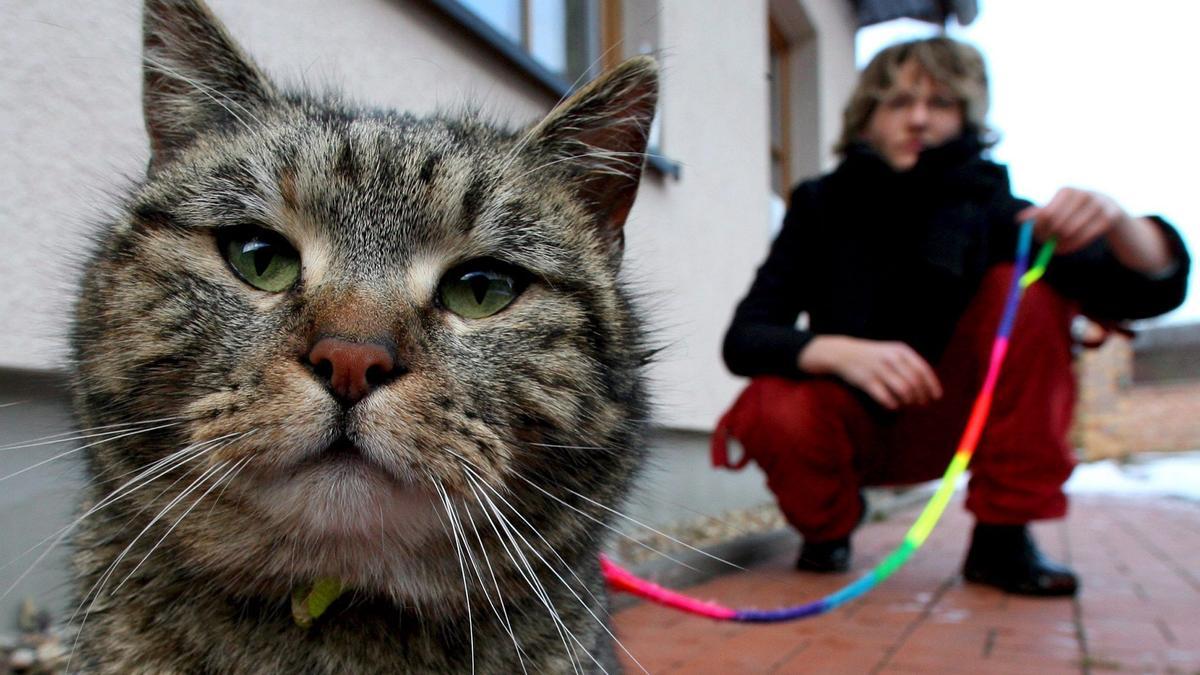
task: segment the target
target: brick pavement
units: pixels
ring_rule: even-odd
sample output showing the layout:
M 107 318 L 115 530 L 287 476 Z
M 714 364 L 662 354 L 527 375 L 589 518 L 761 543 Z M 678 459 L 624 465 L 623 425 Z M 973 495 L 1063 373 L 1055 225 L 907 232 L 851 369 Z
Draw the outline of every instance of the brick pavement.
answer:
M 908 565 L 867 596 L 829 615 L 787 624 L 753 625 L 718 623 L 640 602 L 616 614 L 616 630 L 626 647 L 650 673 L 1169 673 L 1200 675 L 1200 504 L 1171 499 L 1087 495 L 1074 498 L 1071 514 L 1066 520 L 1035 525 L 1035 536 L 1048 554 L 1071 564 L 1082 576 L 1083 588 L 1077 599 L 1034 599 L 1009 596 L 993 589 L 964 584 L 957 574 L 971 522 L 959 503 L 950 506 L 942 523 Z M 692 595 L 740 607 L 771 607 L 795 604 L 823 596 L 866 571 L 899 542 L 920 507 L 912 507 L 882 522 L 866 524 L 855 537 L 855 565 L 849 574 L 829 576 L 797 573 L 791 569 L 794 552 L 687 589 Z M 640 672 L 630 657 L 624 657 L 627 672 Z

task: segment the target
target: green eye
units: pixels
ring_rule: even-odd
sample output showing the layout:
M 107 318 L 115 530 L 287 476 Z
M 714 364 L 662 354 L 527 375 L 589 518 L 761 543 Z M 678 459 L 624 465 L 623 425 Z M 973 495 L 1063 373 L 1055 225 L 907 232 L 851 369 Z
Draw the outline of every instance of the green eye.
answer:
M 496 314 L 509 305 L 524 289 L 527 284 L 527 274 L 522 270 L 495 260 L 483 259 L 464 264 L 451 270 L 442 280 L 437 293 L 443 307 L 467 319 L 480 319 Z
M 300 276 L 301 266 L 299 254 L 284 238 L 273 232 L 254 226 L 225 228 L 218 233 L 218 242 L 220 251 L 236 274 L 246 282 L 258 289 L 270 292 L 281 292 L 291 287 Z

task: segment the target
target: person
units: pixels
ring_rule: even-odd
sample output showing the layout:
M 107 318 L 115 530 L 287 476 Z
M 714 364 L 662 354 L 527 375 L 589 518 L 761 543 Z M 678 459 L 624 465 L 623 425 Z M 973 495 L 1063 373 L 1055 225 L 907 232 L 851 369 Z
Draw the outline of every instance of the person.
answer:
M 1012 271 L 1020 222 L 1032 220 L 1037 241 L 1055 240 L 1055 254 L 1044 281 L 1029 287 L 1022 302 L 989 419 L 974 458 L 965 504 L 976 520 L 963 568 L 965 579 L 1028 595 L 1072 595 L 1079 585 L 1075 572 L 1042 556 L 1028 530 L 1030 521 L 1064 516 L 1068 504 L 1062 487 L 1075 465 L 1068 436 L 1077 391 L 1072 372 L 1071 320 L 1079 313 L 1103 323 L 1154 316 L 1178 306 L 1184 299 L 1190 260 L 1179 234 L 1159 217 L 1133 217 L 1105 194 L 1063 187 L 1043 206 L 1013 197 L 1005 168 L 983 157 L 994 138 L 985 122 L 989 88 L 982 56 L 972 46 L 942 37 L 897 44 L 880 52 L 864 70 L 845 112 L 836 170 L 794 188 L 782 227 L 726 333 L 722 354 L 732 373 L 754 378 L 719 423 L 713 438 L 714 463 L 736 469 L 751 459 L 761 467 L 785 517 L 804 539 L 797 567 L 806 571 L 843 571 L 850 565 L 850 535 L 865 514 L 862 486 L 902 484 L 937 478 L 946 468 L 982 382 Z M 736 438 L 746 454 L 741 464 L 729 461 L 727 439 Z

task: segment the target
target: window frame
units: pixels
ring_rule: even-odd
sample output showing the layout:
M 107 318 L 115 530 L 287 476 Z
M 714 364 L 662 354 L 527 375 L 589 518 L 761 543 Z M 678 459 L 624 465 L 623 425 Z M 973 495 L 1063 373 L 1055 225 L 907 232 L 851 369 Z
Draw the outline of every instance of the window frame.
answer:
M 772 169 L 772 182 L 774 182 L 774 165 L 779 164 L 780 190 L 777 194 L 787 202 L 792 186 L 792 164 L 791 73 L 790 62 L 792 46 L 772 16 L 768 18 L 768 69 L 769 77 L 776 63 L 779 69 L 767 86 L 775 88 L 776 98 L 768 103 L 773 108 L 768 114 L 778 116 L 779 130 L 779 139 L 774 138 L 775 128 L 769 129 L 768 139 L 769 159 Z M 772 185 L 772 191 L 778 186 Z

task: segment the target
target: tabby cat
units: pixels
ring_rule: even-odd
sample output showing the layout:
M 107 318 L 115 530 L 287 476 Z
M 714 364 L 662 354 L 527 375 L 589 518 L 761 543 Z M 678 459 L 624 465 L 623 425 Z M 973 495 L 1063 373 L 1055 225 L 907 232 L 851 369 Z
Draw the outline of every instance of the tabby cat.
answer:
M 147 0 L 144 9 L 144 113 L 151 146 L 150 167 L 103 235 L 85 270 L 73 328 L 75 404 L 81 429 L 106 428 L 106 440 L 89 448 L 90 502 L 76 540 L 80 631 L 70 668 L 87 672 L 292 673 L 613 671 L 619 668 L 597 558 L 601 540 L 643 457 L 643 421 L 648 412 L 640 372 L 648 353 L 628 294 L 618 281 L 623 225 L 636 195 L 657 94 L 656 65 L 648 58 L 631 59 L 580 90 L 532 127 L 515 132 L 493 128 L 472 115 L 427 117 L 359 108 L 331 96 L 284 90 L 263 75 L 200 0 Z

